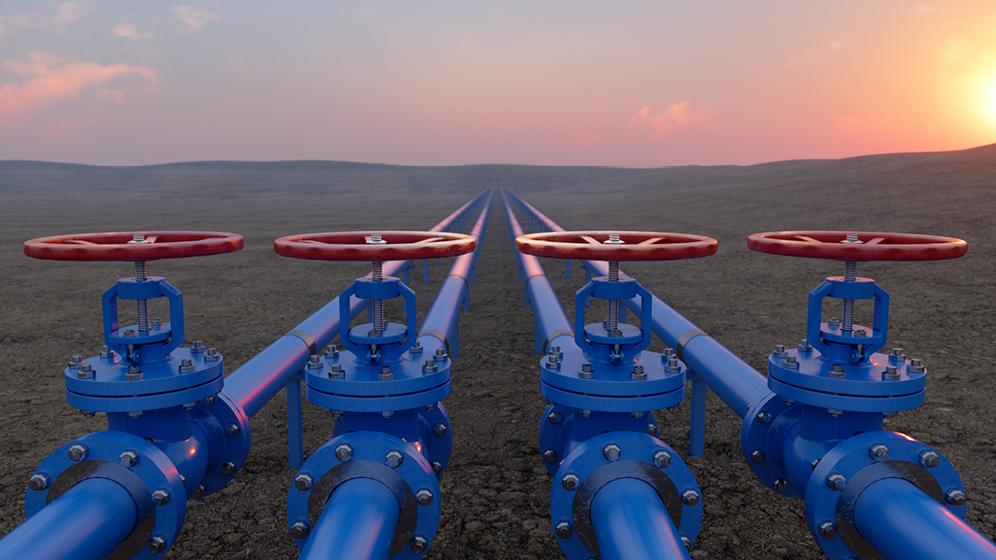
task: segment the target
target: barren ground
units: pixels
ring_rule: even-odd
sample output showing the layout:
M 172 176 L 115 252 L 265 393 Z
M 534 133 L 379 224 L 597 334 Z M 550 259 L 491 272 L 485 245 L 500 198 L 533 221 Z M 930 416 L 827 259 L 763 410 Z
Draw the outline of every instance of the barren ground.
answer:
M 235 254 L 150 264 L 150 274 L 164 276 L 185 294 L 188 341 L 200 338 L 223 353 L 228 374 L 366 273 L 362 264 L 300 261 L 279 257 L 272 250 L 272 239 L 294 233 L 359 229 L 428 229 L 482 189 L 507 188 L 518 193 L 566 229 L 658 230 L 703 234 L 719 239 L 719 253 L 703 260 L 626 265 L 627 273 L 758 369 L 776 343 L 794 344 L 804 333 L 806 295 L 827 276 L 841 274 L 839 263 L 770 256 L 746 250 L 746 236 L 759 231 L 803 229 L 913 232 L 958 237 L 970 242 L 966 258 L 935 263 L 873 263 L 859 266 L 859 275 L 875 278 L 892 296 L 889 344 L 925 361 L 929 379 L 926 405 L 887 421 L 887 429 L 905 432 L 935 447 L 957 466 L 969 496 L 968 521 L 991 539 L 996 533 L 996 364 L 993 273 L 996 268 L 996 147 L 961 152 L 878 156 L 848 160 L 786 162 L 747 167 L 690 167 L 643 170 L 493 166 L 418 168 L 315 162 L 265 164 L 209 163 L 119 169 L 0 161 L 0 397 L 4 415 L 0 432 L 0 536 L 22 523 L 26 479 L 43 458 L 70 439 L 107 427 L 102 415 L 87 420 L 65 403 L 62 365 L 72 353 L 94 356 L 101 347 L 100 294 L 120 277 L 132 274 L 127 263 L 65 263 L 31 260 L 21 253 L 21 242 L 44 235 L 121 230 L 221 230 L 244 234 L 247 248 Z M 533 354 L 531 310 L 524 308 L 500 200 L 493 209 L 468 312 L 461 313 L 461 356 L 454 362 L 453 394 L 444 401 L 454 425 L 454 454 L 441 482 L 443 514 L 428 559 L 563 559 L 548 522 L 549 479 L 535 438 L 544 402 L 538 391 L 538 356 Z M 705 458 L 688 458 L 688 409 L 657 413 L 662 437 L 688 461 L 704 493 L 705 519 L 692 557 L 699 559 L 825 559 L 805 527 L 802 502 L 778 497 L 757 481 L 740 454 L 740 419 L 709 393 Z M 247 466 L 224 491 L 189 504 L 184 532 L 167 557 L 177 559 L 245 558 L 290 560 L 298 554 L 286 528 L 285 501 L 294 473 L 287 467 L 285 399 L 280 395 L 251 420 L 253 442 Z M 305 452 L 313 451 L 332 436 L 329 412 L 305 404 Z M 563 263 L 544 265 L 570 317 L 583 274 L 564 279 Z M 446 261 L 431 265 L 428 286 L 412 275 L 422 319 L 448 269 Z

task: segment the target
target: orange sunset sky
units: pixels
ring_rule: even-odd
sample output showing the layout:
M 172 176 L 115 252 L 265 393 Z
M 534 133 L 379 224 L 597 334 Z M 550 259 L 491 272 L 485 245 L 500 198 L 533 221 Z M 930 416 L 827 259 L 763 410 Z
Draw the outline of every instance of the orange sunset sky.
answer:
M 967 0 L 922 3 L 896 0 L 816 2 L 780 1 L 548 1 L 470 2 L 443 0 L 245 2 L 230 0 L 185 3 L 96 0 L 65 3 L 6 0 L 0 7 L 0 159 L 24 159 L 114 165 L 132 165 L 197 160 L 261 160 L 324 159 L 414 165 L 496 163 L 654 167 L 691 164 L 745 164 L 797 158 L 835 158 L 874 153 L 963 149 L 996 141 L 996 2 Z

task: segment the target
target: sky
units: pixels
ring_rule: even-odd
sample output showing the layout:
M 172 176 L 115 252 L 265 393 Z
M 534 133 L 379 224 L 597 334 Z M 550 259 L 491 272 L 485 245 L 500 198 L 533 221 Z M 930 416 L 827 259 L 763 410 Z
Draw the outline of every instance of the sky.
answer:
M 958 150 L 996 142 L 996 1 L 952 0 L 923 3 L 905 0 L 776 1 L 658 0 L 516 0 L 487 2 L 459 0 L 292 0 L 287 2 L 87 0 L 52 2 L 5 0 L 0 5 L 0 160 L 22 159 L 106 165 L 134 165 L 207 160 L 264 161 L 314 159 L 411 165 L 516 164 L 644 167 L 756 163 L 789 159 L 838 158 L 877 153 Z

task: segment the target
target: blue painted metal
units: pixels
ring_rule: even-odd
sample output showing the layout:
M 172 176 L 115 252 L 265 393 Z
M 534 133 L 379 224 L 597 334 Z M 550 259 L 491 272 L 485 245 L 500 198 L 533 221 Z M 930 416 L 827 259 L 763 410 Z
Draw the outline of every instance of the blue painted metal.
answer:
M 136 505 L 130 492 L 118 483 L 104 478 L 90 478 L 79 483 L 0 540 L 0 559 L 60 560 L 71 558 L 78 560 L 99 560 L 105 558 L 131 534 L 138 518 Z
M 313 560 L 386 560 L 389 555 L 394 534 L 399 521 L 400 507 L 392 491 L 381 482 L 364 478 L 355 478 L 342 483 L 331 495 L 299 558 Z
M 303 420 L 302 413 L 301 382 L 305 379 L 302 371 L 300 374 L 293 377 L 286 387 L 288 432 L 288 460 L 290 468 L 300 468 L 303 464 Z
M 862 493 L 854 506 L 854 521 L 862 536 L 887 560 L 901 560 L 911 558 L 930 560 L 944 560 L 956 558 L 975 559 L 996 557 L 996 545 L 957 517 L 951 515 L 949 509 L 935 501 L 910 482 L 897 478 L 886 478 L 872 484 Z
M 619 560 L 648 559 L 671 560 L 681 558 L 690 558 L 683 542 L 654 488 L 648 483 L 632 478 L 620 478 L 606 484 L 595 497 L 591 505 L 591 519 L 598 542 L 602 560 Z

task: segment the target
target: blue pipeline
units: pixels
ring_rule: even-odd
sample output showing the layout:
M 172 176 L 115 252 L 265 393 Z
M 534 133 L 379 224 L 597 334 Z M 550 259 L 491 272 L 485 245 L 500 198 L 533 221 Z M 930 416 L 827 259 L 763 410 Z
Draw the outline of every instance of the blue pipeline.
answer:
M 652 301 L 653 332 L 669 346 L 675 349 L 679 358 L 697 375 L 736 413 L 743 419 L 751 406 L 769 393 L 765 376 L 760 373 L 654 295 Z M 549 231 L 566 231 L 512 192 L 508 194 L 526 213 L 530 213 Z M 608 264 L 602 261 L 585 261 L 585 266 L 603 276 L 607 276 Z M 637 315 L 642 307 L 639 297 L 621 301 Z
M 104 478 L 92 478 L 80 482 L 0 540 L 0 559 L 61 560 L 69 558 L 76 560 L 97 560 L 105 558 L 134 530 L 137 520 L 137 508 L 131 493 L 118 483 Z
M 240 367 L 225 379 L 225 392 L 240 406 L 247 416 L 252 417 L 260 410 L 297 374 L 304 368 L 311 355 L 328 344 L 339 332 L 339 302 L 337 297 Z M 443 220 L 429 231 L 438 232 L 454 226 L 464 214 L 471 211 L 488 193 L 483 192 Z M 384 275 L 394 276 L 408 267 L 410 261 L 392 261 L 384 263 Z M 366 301 L 355 300 L 350 303 L 350 319 L 355 318 L 365 307 Z
M 887 560 L 901 560 L 912 558 L 929 560 L 996 558 L 996 545 L 907 480 L 896 478 L 886 478 L 873 483 L 861 492 L 853 508 L 854 523 L 859 533 Z
M 394 493 L 382 483 L 376 480 L 364 478 L 355 478 L 340 484 L 329 498 L 299 558 L 303 560 L 388 560 L 400 513 L 400 507 Z
M 471 272 L 485 232 L 491 211 L 494 195 L 492 190 L 486 200 L 477 221 L 470 234 L 477 241 L 477 249 L 473 252 L 457 257 L 447 277 L 444 281 L 431 308 L 423 321 L 419 336 L 419 343 L 431 353 L 435 350 L 437 344 L 443 344 L 451 357 L 458 358 L 458 334 L 457 319 L 461 301 L 469 301 L 469 286 L 472 277 Z
M 545 353 L 546 349 L 554 344 L 563 345 L 574 345 L 573 327 L 567 317 L 537 257 L 515 252 L 522 268 L 529 302 L 533 305 L 536 321 L 536 353 Z M 516 237 L 524 233 L 503 191 L 503 203 L 510 234 L 513 244 Z
M 601 560 L 665 560 L 689 557 L 674 525 L 655 489 L 644 481 L 632 478 L 619 478 L 604 485 L 595 496 L 590 508 L 591 520 L 596 536 Z

